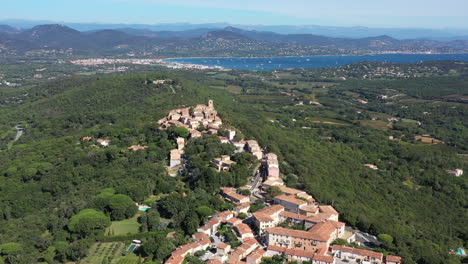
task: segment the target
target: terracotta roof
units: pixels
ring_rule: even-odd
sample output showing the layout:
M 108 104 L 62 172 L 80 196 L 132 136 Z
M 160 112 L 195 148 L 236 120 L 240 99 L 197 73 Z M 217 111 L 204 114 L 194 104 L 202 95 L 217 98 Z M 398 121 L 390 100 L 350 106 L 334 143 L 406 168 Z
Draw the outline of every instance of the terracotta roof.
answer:
M 235 225 L 241 223 L 242 221 L 241 219 L 234 217 L 231 218 L 225 222 L 228 223 L 232 225 Z
M 246 224 L 241 223 L 241 224 L 236 225 L 235 227 L 241 236 L 244 235 L 249 234 L 253 234 L 253 232 L 251 228 Z
M 321 261 L 327 263 L 333 263 L 335 259 L 331 256 L 329 256 L 317 254 L 311 251 L 307 251 L 295 249 L 291 249 L 272 245 L 271 245 L 266 249 L 273 251 L 280 252 L 293 257 L 295 256 L 299 257 L 303 257 L 318 261 Z
M 316 233 L 306 231 L 289 229 L 284 228 L 280 227 L 273 227 L 268 229 L 265 231 L 269 234 L 273 234 L 291 237 L 293 237 L 311 240 L 322 241 L 326 242 L 329 238 Z
M 218 212 L 216 215 L 221 218 L 226 218 L 230 215 L 231 215 L 235 214 L 231 211 L 229 210 L 226 211 Z
M 207 236 L 205 233 L 199 232 L 197 232 L 193 234 L 192 237 L 198 241 L 207 240 L 209 240 L 208 234 Z
M 224 194 L 230 198 L 240 201 L 247 198 L 249 197 L 241 195 L 237 193 L 236 192 L 234 188 L 224 187 L 222 187 L 221 190 Z
M 280 252 L 284 253 L 287 248 L 282 247 L 274 245 L 268 245 L 267 250 L 276 251 L 276 252 Z
M 325 213 L 329 213 L 338 215 L 339 214 L 332 206 L 328 205 L 320 205 L 319 208 L 321 212 Z
M 315 199 L 310 195 L 304 192 L 305 193 L 301 193 L 297 194 L 298 199 L 299 198 L 302 198 L 307 200 L 311 203 L 315 202 Z
M 185 258 L 180 255 L 173 255 L 164 263 L 167 264 L 179 264 L 183 262 L 184 259 Z
M 262 258 L 266 253 L 263 249 L 259 248 L 255 250 L 252 253 L 247 256 L 247 258 L 257 260 Z
M 273 198 L 276 200 L 279 200 L 286 201 L 286 202 L 300 206 L 301 205 L 306 205 L 307 203 L 307 202 L 296 198 L 292 196 L 290 196 L 283 194 L 284 195 L 279 195 Z
M 210 259 L 205 262 L 208 264 L 222 264 L 222 261 L 221 261 L 217 259 Z
M 317 254 L 316 253 L 312 259 L 314 260 L 323 262 L 328 263 L 334 263 L 334 258 L 331 256 Z
M 259 211 L 253 213 L 254 216 L 258 221 L 263 222 L 267 222 L 274 221 L 274 219 L 272 217 L 273 215 L 282 212 L 280 211 L 284 211 L 284 207 L 281 205 L 277 205 L 279 204 L 268 207 L 267 207 Z
M 388 255 L 386 257 L 386 261 L 397 262 L 397 263 L 401 262 L 401 258 L 400 256 Z
M 319 213 L 319 214 L 312 216 L 308 217 L 305 221 L 316 223 L 318 223 L 327 220 L 333 215 L 329 213 Z
M 315 213 L 319 211 L 319 208 L 314 206 L 306 205 L 308 206 L 304 206 L 299 209 L 306 212 L 308 212 Z
M 245 262 L 233 259 L 230 259 L 225 263 L 230 264 L 248 264 Z
M 217 247 L 218 248 L 222 249 L 226 249 L 228 246 L 228 245 L 222 242 L 218 244 Z
M 383 254 L 381 253 L 368 250 L 360 249 L 349 247 L 338 245 L 333 245 L 332 248 L 332 250 L 337 250 L 350 253 L 352 254 L 366 256 L 376 258 L 381 260 L 383 258 Z
M 307 231 L 324 237 L 330 238 L 331 234 L 337 230 L 337 226 L 332 223 L 328 222 L 320 222 L 315 225 L 310 229 Z
M 305 257 L 311 259 L 312 259 L 314 255 L 315 255 L 313 251 L 306 251 L 302 250 L 292 249 L 287 248 L 284 252 L 287 255 L 292 256 Z
M 286 218 L 295 219 L 302 221 L 303 221 L 307 218 L 308 218 L 307 216 L 286 211 L 284 211 L 280 213 L 280 216 L 282 216 Z
M 212 224 L 210 225 L 215 225 L 220 223 L 219 219 L 217 218 L 213 218 L 211 219 L 206 223 Z
M 260 222 L 271 222 L 275 220 L 266 214 L 261 212 L 254 212 L 253 214 L 254 218 L 258 220 Z
M 274 186 L 279 186 L 283 184 L 283 181 L 281 179 L 275 178 L 269 177 L 271 178 L 268 178 L 264 183 L 263 181 L 263 185 Z
M 304 191 L 296 189 L 291 188 L 284 186 L 279 186 L 280 190 L 284 193 L 290 195 L 296 195 L 300 193 L 303 193 Z
M 250 207 L 250 203 L 244 203 L 242 204 L 241 204 L 235 207 L 235 208 L 239 210 L 243 209 L 248 208 Z
M 203 226 L 198 227 L 198 229 L 205 230 L 205 231 L 211 229 L 209 226 L 205 225 Z

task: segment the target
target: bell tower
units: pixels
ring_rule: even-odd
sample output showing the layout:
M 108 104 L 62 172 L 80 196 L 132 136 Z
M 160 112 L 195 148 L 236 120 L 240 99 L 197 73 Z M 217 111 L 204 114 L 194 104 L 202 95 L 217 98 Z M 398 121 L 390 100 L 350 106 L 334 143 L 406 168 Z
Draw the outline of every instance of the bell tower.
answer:
M 213 108 L 214 108 L 214 104 L 213 100 L 209 100 L 208 103 L 208 107 Z

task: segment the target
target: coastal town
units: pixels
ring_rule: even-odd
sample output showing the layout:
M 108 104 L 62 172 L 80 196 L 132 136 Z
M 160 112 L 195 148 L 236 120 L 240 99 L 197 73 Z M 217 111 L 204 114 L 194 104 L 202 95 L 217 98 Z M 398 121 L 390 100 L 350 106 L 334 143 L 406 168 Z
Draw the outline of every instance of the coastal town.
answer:
M 257 141 L 252 139 L 248 140 L 236 137 L 236 129 L 227 129 L 225 135 L 219 133 L 223 123 L 214 107 L 214 103 L 211 99 L 207 105 L 200 104 L 192 108 L 188 107 L 170 111 L 167 116 L 159 121 L 160 129 L 167 129 L 174 126 L 186 128 L 190 133 L 190 139 L 201 137 L 206 134 L 217 136 L 221 142 L 235 146 L 237 152 L 250 152 L 261 164 L 250 184 L 237 188 L 223 186 L 220 190 L 221 198 L 236 205 L 232 210 L 217 212 L 192 235 L 192 242 L 177 248 L 165 263 L 170 264 L 182 264 L 186 257 L 194 255 L 209 264 L 260 264 L 265 257 L 280 257 L 282 261 L 321 264 L 359 263 L 368 264 L 402 264 L 401 257 L 365 249 L 361 246 L 354 247 L 333 243 L 337 240 L 345 241 L 347 245 L 361 245 L 357 238 L 361 234 L 340 221 L 339 214 L 332 205 L 321 204 L 305 191 L 287 187 L 281 178 L 279 156 L 262 149 Z M 167 168 L 170 175 L 175 176 L 186 164 L 184 153 L 185 138 L 177 138 L 177 147 L 171 151 Z M 234 162 L 227 154 L 212 161 L 215 171 L 227 171 Z M 254 212 L 248 209 L 259 199 L 267 200 L 266 207 Z M 226 231 L 235 234 L 239 243 L 233 244 L 226 239 Z M 248 190 L 251 195 L 244 195 L 242 190 Z

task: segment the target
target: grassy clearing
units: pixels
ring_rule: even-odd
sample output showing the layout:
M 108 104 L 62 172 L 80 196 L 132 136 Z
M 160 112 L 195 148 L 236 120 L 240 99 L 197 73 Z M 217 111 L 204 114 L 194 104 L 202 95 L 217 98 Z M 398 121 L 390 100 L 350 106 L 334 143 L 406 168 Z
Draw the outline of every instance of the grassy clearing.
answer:
M 111 264 L 117 263 L 120 259 L 126 257 L 121 256 L 123 252 L 127 249 L 125 244 L 121 242 L 103 243 L 98 242 L 93 245 L 89 250 L 88 257 L 79 262 L 79 264 L 100 264 L 106 259 L 109 261 L 107 262 Z M 134 262 L 137 263 L 139 262 Z
M 385 131 L 390 129 L 391 127 L 388 122 L 387 122 L 380 120 L 359 120 L 355 122 L 359 123 L 361 125 L 371 127 L 379 130 L 383 130 Z
M 226 89 L 230 92 L 234 94 L 238 94 L 242 93 L 242 88 L 239 86 L 229 85 Z
M 329 118 L 315 117 L 307 117 L 305 119 L 314 123 L 328 124 L 332 125 L 336 125 L 345 126 L 350 125 L 349 123 L 339 120 Z
M 106 229 L 106 236 L 113 236 L 131 234 L 138 233 L 139 231 L 140 223 L 138 223 L 138 218 L 140 214 L 140 211 L 137 215 L 129 219 L 127 219 L 120 221 L 113 221 L 110 227 Z

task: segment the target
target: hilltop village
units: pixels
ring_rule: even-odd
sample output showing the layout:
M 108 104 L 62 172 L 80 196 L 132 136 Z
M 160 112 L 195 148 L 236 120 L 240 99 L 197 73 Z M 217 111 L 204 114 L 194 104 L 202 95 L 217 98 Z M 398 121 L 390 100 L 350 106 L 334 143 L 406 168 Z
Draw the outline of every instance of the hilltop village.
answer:
M 234 209 L 215 213 L 204 225 L 199 227 L 193 237 L 193 242 L 177 248 L 165 264 L 182 264 L 187 256 L 195 255 L 208 264 L 260 264 L 264 257 L 279 257 L 289 262 L 300 262 L 318 264 L 352 263 L 375 264 L 385 263 L 390 264 L 402 264 L 401 257 L 390 255 L 385 256 L 381 253 L 365 249 L 333 244 L 338 239 L 351 243 L 356 242 L 356 233 L 345 228 L 345 223 L 339 221 L 339 213 L 330 205 L 319 204 L 312 196 L 304 191 L 287 187 L 281 178 L 278 156 L 274 153 L 269 153 L 261 148 L 257 141 L 236 138 L 236 129 L 227 129 L 224 135 L 219 134 L 222 121 L 214 107 L 214 103 L 211 99 L 207 105 L 200 104 L 192 108 L 175 109 L 169 112 L 167 116 L 159 121 L 160 129 L 167 129 L 171 127 L 184 127 L 190 131 L 190 139 L 201 137 L 205 134 L 216 135 L 222 143 L 231 144 L 236 147 L 236 152 L 250 152 L 261 164 L 251 184 L 238 188 L 222 187 L 220 191 L 222 198 L 235 204 Z M 186 163 L 184 154 L 185 138 L 176 138 L 177 148 L 171 151 L 167 168 L 170 175 L 175 177 Z M 227 154 L 212 161 L 215 171 L 227 171 L 234 162 Z M 268 201 L 265 208 L 252 213 L 248 211 L 258 198 Z M 240 243 L 235 247 L 227 243 L 224 235 L 226 230 L 234 233 Z M 250 196 L 241 194 L 243 190 L 249 190 Z

